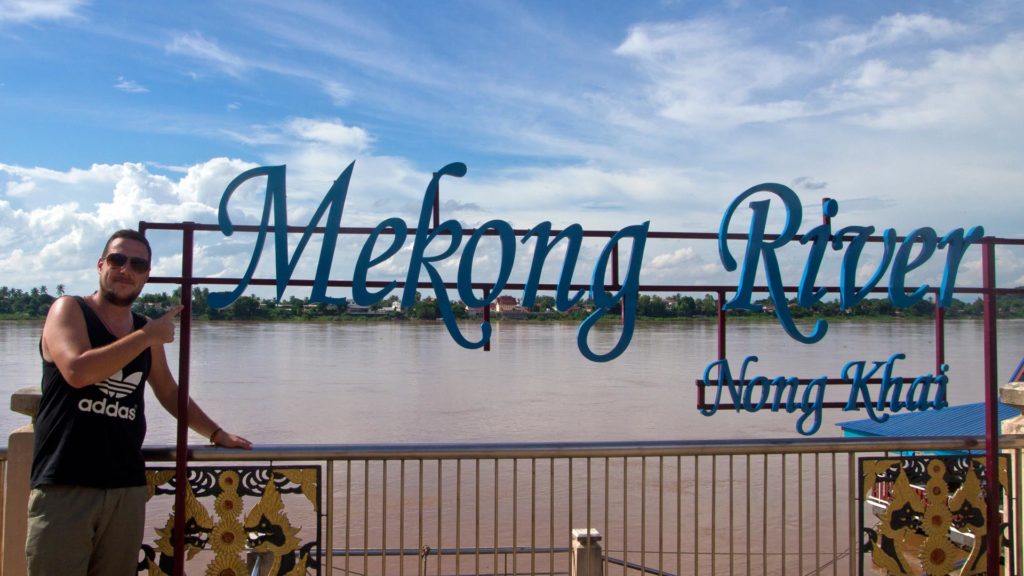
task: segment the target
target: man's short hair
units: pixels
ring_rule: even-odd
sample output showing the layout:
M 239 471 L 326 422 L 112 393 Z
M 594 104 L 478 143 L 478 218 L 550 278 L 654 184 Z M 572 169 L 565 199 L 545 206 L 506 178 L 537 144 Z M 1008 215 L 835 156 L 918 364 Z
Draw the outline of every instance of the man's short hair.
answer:
M 147 250 L 148 254 L 148 259 L 152 260 L 152 249 L 146 237 L 139 231 L 132 229 L 122 229 L 115 232 L 110 236 L 105 245 L 101 256 L 105 256 L 108 252 L 111 243 L 117 239 L 128 239 L 137 241 L 143 244 Z

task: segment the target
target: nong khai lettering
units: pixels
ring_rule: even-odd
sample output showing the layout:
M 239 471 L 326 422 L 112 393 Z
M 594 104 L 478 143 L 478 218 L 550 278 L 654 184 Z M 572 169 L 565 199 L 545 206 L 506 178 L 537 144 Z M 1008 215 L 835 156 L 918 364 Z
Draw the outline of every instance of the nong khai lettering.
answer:
M 722 399 L 722 394 L 725 390 L 738 411 L 757 412 L 767 407 L 770 411 L 802 412 L 796 423 L 797 431 L 807 436 L 819 431 L 824 401 L 824 394 L 829 377 L 823 376 L 813 379 L 800 391 L 800 378 L 793 376 L 779 376 L 772 378 L 760 375 L 747 378 L 748 365 L 758 361 L 758 356 L 749 356 L 742 361 L 739 379 L 734 379 L 728 360 L 720 359 L 708 365 L 703 374 L 703 386 L 715 386 L 715 399 L 710 408 L 702 408 L 701 413 L 708 417 L 715 414 Z M 867 368 L 868 361 L 849 361 L 841 370 L 841 379 L 850 385 L 849 398 L 843 410 L 857 410 L 858 403 L 862 401 L 870 418 L 881 422 L 887 420 L 890 415 L 875 412 L 886 410 L 897 412 L 903 409 L 923 411 L 929 408 L 940 409 L 946 406 L 947 365 L 942 365 L 937 375 L 927 374 L 916 377 L 908 384 L 903 377 L 893 374 L 896 361 L 906 359 L 903 353 L 895 353 L 887 361 L 873 361 L 871 369 Z M 878 374 L 882 370 L 877 400 L 873 400 L 869 380 Z
M 944 249 L 945 261 L 937 298 L 939 307 L 950 306 L 958 270 L 966 250 L 984 236 L 983 227 L 957 228 L 941 236 L 931 227 L 915 228 L 900 241 L 894 228 L 882 232 L 883 256 L 868 281 L 858 287 L 855 280 L 864 247 L 875 230 L 874 226 L 847 226 L 834 231 L 828 221 L 839 213 L 839 204 L 831 199 L 822 206 L 827 221 L 799 235 L 803 213 L 798 195 L 785 185 L 766 183 L 747 189 L 729 204 L 720 223 L 718 242 L 720 258 L 726 271 L 741 270 L 736 292 L 724 306 L 726 310 L 762 311 L 752 297 L 759 269 L 763 273 L 779 324 L 789 336 L 801 343 L 814 344 L 826 336 L 828 321 L 818 318 L 807 335 L 800 331 L 790 312 L 777 253 L 792 242 L 807 246 L 807 255 L 796 298 L 798 306 L 809 307 L 825 298 L 826 290 L 816 285 L 821 265 L 829 249 L 842 252 L 839 283 L 840 309 L 847 310 L 865 298 L 888 273 L 888 298 L 895 308 L 904 308 L 921 301 L 932 288 L 927 284 L 907 287 L 907 275 Z M 449 219 L 431 228 L 432 205 L 442 177 L 462 177 L 468 172 L 464 163 L 451 163 L 435 173 L 426 188 L 417 222 L 401 299 L 402 307 L 412 307 L 421 273 L 426 273 L 448 332 L 458 345 L 471 349 L 483 347 L 492 336 L 489 322 L 481 323 L 479 336 L 469 337 L 457 326 L 445 281 L 437 266 L 460 250 L 455 292 L 468 307 L 487 307 L 501 295 L 511 276 L 517 245 L 533 241 L 534 253 L 522 294 L 522 306 L 533 306 L 544 266 L 556 245 L 564 241 L 566 250 L 555 292 L 556 309 L 565 312 L 581 300 L 588 291 L 570 289 L 585 231 L 575 223 L 554 234 L 550 220 L 534 225 L 518 241 L 510 222 L 494 219 L 479 226 L 467 238 L 459 221 Z M 227 208 L 237 187 L 254 178 L 266 178 L 264 205 L 252 254 L 245 273 L 233 291 L 210 293 L 208 303 L 215 308 L 224 308 L 241 296 L 253 278 L 272 225 L 274 234 L 277 299 L 281 298 L 316 227 L 327 218 L 309 302 L 344 305 L 348 299 L 326 295 L 338 237 L 329 231 L 339 230 L 355 162 L 344 170 L 325 195 L 291 254 L 288 247 L 286 188 L 286 166 L 264 166 L 245 171 L 228 184 L 219 204 L 218 222 L 223 235 L 232 236 L 234 229 Z M 650 221 L 624 226 L 607 241 L 593 267 L 588 294 L 596 309 L 579 324 L 576 344 L 584 357 L 597 362 L 611 361 L 627 350 L 635 328 L 640 273 Z M 713 406 L 701 410 L 706 416 L 716 413 L 725 390 L 737 411 L 802 411 L 796 426 L 802 434 L 812 434 L 819 429 L 827 377 L 815 378 L 799 393 L 798 377 L 746 375 L 756 355 L 743 360 L 739 380 L 733 379 L 727 358 L 714 361 L 704 371 L 704 385 L 718 387 Z M 844 410 L 854 410 L 862 400 L 870 417 L 883 422 L 889 415 L 876 412 L 940 408 L 945 405 L 946 367 L 908 382 L 891 374 L 894 363 L 905 356 L 897 353 L 885 361 L 847 361 L 840 373 L 851 385 L 850 399 Z M 399 286 L 397 277 L 375 292 L 367 288 L 368 271 L 392 258 L 406 244 L 411 226 L 394 216 L 381 221 L 366 237 L 352 273 L 352 299 L 361 306 L 381 302 Z M 500 248 L 498 276 L 481 297 L 473 291 L 473 261 L 483 235 L 496 235 Z M 591 328 L 610 310 L 621 305 L 622 328 L 612 348 L 604 352 L 592 350 L 587 340 Z M 748 204 L 750 220 L 741 267 L 732 253 L 728 237 L 733 219 L 748 199 L 759 196 Z M 606 292 L 606 278 L 612 253 L 623 239 L 631 242 L 624 280 L 615 292 Z M 767 230 L 773 197 L 778 199 L 786 220 L 781 232 Z M 866 381 L 880 370 L 884 373 L 877 399 L 873 399 Z M 376 248 L 384 235 L 391 237 L 382 251 Z

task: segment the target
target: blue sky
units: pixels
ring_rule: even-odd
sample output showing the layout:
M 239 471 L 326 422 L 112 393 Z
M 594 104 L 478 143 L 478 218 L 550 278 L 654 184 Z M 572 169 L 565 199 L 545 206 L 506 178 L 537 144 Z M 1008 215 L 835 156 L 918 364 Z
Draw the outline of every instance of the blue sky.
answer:
M 292 223 L 304 224 L 331 183 L 352 160 L 357 161 L 342 224 L 371 225 L 395 215 L 412 224 L 431 171 L 456 160 L 469 165 L 467 177 L 443 183 L 444 215 L 472 226 L 497 217 L 524 229 L 547 219 L 559 226 L 578 221 L 587 229 L 616 229 L 650 219 L 652 230 L 715 231 L 729 201 L 755 183 L 778 182 L 795 188 L 806 207 L 803 231 L 819 221 L 816 209 L 824 195 L 840 201 L 837 225 L 894 226 L 901 235 L 921 225 L 940 231 L 982 224 L 990 235 L 1021 237 L 1019 204 L 1024 183 L 1024 6 L 1016 2 L 456 2 L 91 2 L 71 0 L 0 0 L 0 286 L 63 285 L 78 293 L 95 289 L 94 259 L 110 231 L 142 221 L 215 223 L 217 203 L 228 181 L 248 167 L 286 163 Z M 641 282 L 714 283 L 730 281 L 712 246 L 650 242 Z M 250 239 L 207 236 L 201 242 L 196 266 L 201 275 L 241 274 Z M 174 275 L 180 268 L 179 240 L 158 234 L 155 274 Z M 1000 251 L 1000 284 L 1024 284 L 1024 254 Z M 260 201 L 254 187 L 232 200 L 235 221 L 251 221 Z M 787 262 L 788 283 L 797 283 L 802 260 L 799 251 Z M 965 259 L 962 283 L 975 282 L 977 252 Z M 495 269 L 494 257 L 479 257 L 480 278 Z M 401 255 L 378 273 L 402 275 Z M 297 273 L 308 275 L 317 258 L 311 250 Z M 341 242 L 340 252 L 358 252 L 361 238 Z M 939 269 L 921 270 L 921 281 L 936 282 Z M 340 262 L 337 277 L 348 277 L 351 268 Z

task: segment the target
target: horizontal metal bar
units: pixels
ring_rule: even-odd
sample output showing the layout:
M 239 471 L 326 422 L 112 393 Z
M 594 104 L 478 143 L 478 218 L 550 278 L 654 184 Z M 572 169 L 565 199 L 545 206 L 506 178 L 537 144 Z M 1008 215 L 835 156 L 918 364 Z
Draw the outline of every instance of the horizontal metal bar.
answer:
M 151 230 L 185 230 L 221 232 L 220 226 L 215 224 L 203 224 L 191 222 L 177 223 L 158 223 L 142 221 L 139 227 Z M 646 237 L 657 239 L 674 239 L 717 240 L 720 234 L 713 232 L 687 232 L 649 231 Z M 369 235 L 376 229 L 372 227 L 338 227 L 337 234 Z M 593 237 L 610 238 L 617 234 L 618 230 L 585 230 L 581 231 L 583 237 Z M 256 233 L 260 231 L 259 225 L 232 225 L 232 232 Z M 303 226 L 287 226 L 285 230 L 289 233 L 305 233 L 307 229 Z M 728 233 L 727 239 L 742 240 L 747 238 L 747 233 Z M 316 226 L 311 230 L 316 234 L 326 234 L 326 227 Z M 529 233 L 530 229 L 513 229 L 514 235 L 521 236 Z M 471 235 L 477 232 L 476 228 L 462 228 L 463 234 Z M 497 230 L 490 229 L 483 232 L 484 236 L 498 236 Z M 870 236 L 867 241 L 882 242 L 883 236 Z M 773 240 L 778 238 L 779 234 L 765 234 L 764 239 Z M 393 235 L 395 231 L 390 228 L 380 231 L 384 235 Z M 407 235 L 415 235 L 417 228 L 411 227 L 406 229 Z M 266 229 L 269 234 L 277 231 L 275 225 L 268 225 Z M 549 232 L 553 235 L 561 234 L 563 230 L 555 229 Z M 440 235 L 450 235 L 450 231 L 444 230 Z M 904 237 L 896 237 L 900 242 Z
M 194 461 L 274 461 L 379 460 L 427 459 L 438 460 L 477 459 L 579 458 L 600 457 L 679 456 L 745 454 L 843 453 L 948 450 L 967 450 L 983 453 L 985 437 L 966 437 L 936 436 L 905 438 L 789 438 L 754 441 L 744 440 L 715 440 L 533 443 L 453 444 L 376 444 L 264 445 L 245 450 L 200 446 L 189 448 L 189 458 Z M 174 461 L 174 446 L 148 446 L 142 450 L 148 461 Z M 1006 435 L 1000 439 L 1004 448 L 1024 448 L 1024 435 Z
M 851 385 L 853 382 L 848 378 L 837 378 L 833 377 L 825 379 L 825 383 L 829 385 Z M 814 381 L 820 380 L 820 378 L 797 378 L 797 384 L 802 386 L 809 384 Z M 703 379 L 694 379 L 695 385 L 713 388 L 718 386 L 717 382 L 715 383 L 705 384 Z M 885 381 L 881 378 L 870 378 L 862 381 L 866 384 L 881 384 Z M 897 378 L 901 378 L 905 381 L 912 381 L 916 378 L 913 376 L 901 376 L 903 377 L 894 376 L 893 379 Z
M 736 290 L 736 285 L 664 284 L 639 285 L 639 292 L 731 292 Z M 989 289 L 957 286 L 956 293 L 968 293 L 981 294 L 987 291 L 999 295 L 1024 294 L 1024 288 L 1003 288 Z M 193 285 L 233 285 L 239 283 L 240 278 L 217 277 L 193 277 L 188 279 Z M 182 284 L 185 279 L 180 276 L 153 276 L 147 281 L 152 284 Z M 371 288 L 388 286 L 405 287 L 405 282 L 399 281 L 367 280 L 364 285 Z M 277 282 L 276 278 L 253 278 L 248 281 L 249 286 L 276 286 Z M 314 283 L 313 279 L 289 279 L 288 286 L 311 287 Z M 327 287 L 352 287 L 353 280 L 328 280 Z M 505 285 L 505 289 L 512 291 L 525 289 L 525 284 L 510 282 Z M 558 288 L 558 284 L 542 283 L 536 287 L 542 291 L 552 291 Z M 470 286 L 474 289 L 493 288 L 493 284 L 486 282 L 473 282 Z M 752 286 L 751 290 L 758 293 L 771 291 L 768 286 Z M 572 283 L 570 289 L 589 289 L 591 284 Z M 787 293 L 798 292 L 799 286 L 782 286 L 783 291 Z M 889 291 L 887 287 L 875 287 L 868 291 L 874 293 L 884 293 Z M 839 286 L 818 286 L 828 292 L 839 292 Z M 418 282 L 417 288 L 434 288 L 430 282 Z M 459 285 L 454 282 L 445 282 L 444 287 L 448 289 L 456 289 Z M 927 292 L 938 293 L 939 287 L 928 289 Z M 608 288 L 615 288 L 614 283 L 604 285 Z M 913 291 L 908 287 L 907 293 Z
M 846 402 L 836 401 L 824 402 L 815 406 L 827 409 L 845 409 L 850 405 Z M 737 409 L 737 405 L 733 403 L 723 404 L 717 404 L 717 410 L 721 411 Z M 716 404 L 702 403 L 704 404 L 698 403 L 696 408 L 703 409 L 709 409 L 716 408 Z M 865 407 L 865 403 L 861 402 L 856 402 L 856 408 L 860 409 Z M 770 406 L 767 402 L 765 406 L 769 406 L 768 410 L 770 410 Z M 784 403 L 780 403 L 780 407 L 784 407 Z
M 482 555 L 495 554 L 523 554 L 533 552 L 540 554 L 553 553 L 566 553 L 571 551 L 571 547 L 546 547 L 508 546 L 506 547 L 479 547 L 443 548 L 439 549 L 429 548 L 422 550 L 413 548 L 365 549 L 361 548 L 347 549 L 341 549 L 337 548 L 333 550 L 333 556 L 337 557 L 352 556 L 386 557 L 397 556 L 440 556 L 471 555 L 478 552 Z
M 647 567 L 640 564 L 619 559 L 608 556 L 604 557 L 608 563 L 625 567 L 632 570 L 640 571 L 641 573 L 656 574 L 660 576 L 675 576 L 672 574 L 659 569 Z
M 216 224 L 204 224 L 192 222 L 174 223 L 164 223 L 141 221 L 140 228 L 156 230 L 186 230 L 218 232 L 222 229 Z M 646 237 L 657 239 L 676 239 L 719 240 L 720 234 L 716 232 L 689 232 L 649 231 Z M 372 227 L 339 227 L 336 231 L 340 234 L 354 234 L 369 235 L 376 229 Z M 986 237 L 982 239 L 996 244 L 1011 245 L 1024 245 L 1024 239 Z M 583 230 L 583 237 L 612 237 L 620 231 L 617 230 Z M 232 225 L 233 232 L 260 232 L 260 226 L 253 225 Z M 287 233 L 305 233 L 306 226 L 286 226 Z M 744 240 L 749 236 L 745 233 L 727 233 L 727 239 Z M 882 242 L 885 236 L 876 235 L 867 237 L 868 242 Z M 315 234 L 323 234 L 327 231 L 326 227 L 317 226 L 312 229 Z M 523 235 L 529 232 L 529 229 L 513 229 L 514 235 Z M 476 233 L 476 228 L 463 228 L 463 234 L 470 235 Z M 764 234 L 766 240 L 776 240 L 779 234 Z M 498 235 L 497 230 L 486 230 L 483 235 Z M 274 225 L 268 225 L 266 229 L 269 233 L 277 231 Z M 895 236 L 895 242 L 901 242 L 907 238 L 904 236 Z M 407 233 L 411 235 L 416 234 L 416 228 L 407 228 Z M 395 230 L 385 229 L 382 234 L 393 234 Z M 563 230 L 551 230 L 552 235 L 560 234 Z M 852 234 L 843 238 L 854 238 Z M 835 235 L 830 235 L 829 239 L 834 239 Z

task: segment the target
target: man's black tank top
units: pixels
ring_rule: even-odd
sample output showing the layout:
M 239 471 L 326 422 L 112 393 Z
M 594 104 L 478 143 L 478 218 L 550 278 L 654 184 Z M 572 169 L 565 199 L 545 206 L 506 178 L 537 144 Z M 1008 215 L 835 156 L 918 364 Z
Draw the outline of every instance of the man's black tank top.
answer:
M 54 363 L 43 360 L 42 395 L 39 412 L 35 424 L 35 440 L 31 479 L 32 486 L 59 484 L 109 488 L 145 485 L 145 464 L 141 449 L 146 430 L 144 410 L 144 386 L 150 370 L 151 354 L 149 348 L 103 382 L 76 389 L 68 384 Z M 91 346 L 98 349 L 117 340 L 82 298 L 75 297 L 84 315 Z M 146 318 L 133 312 L 134 331 L 146 324 Z

